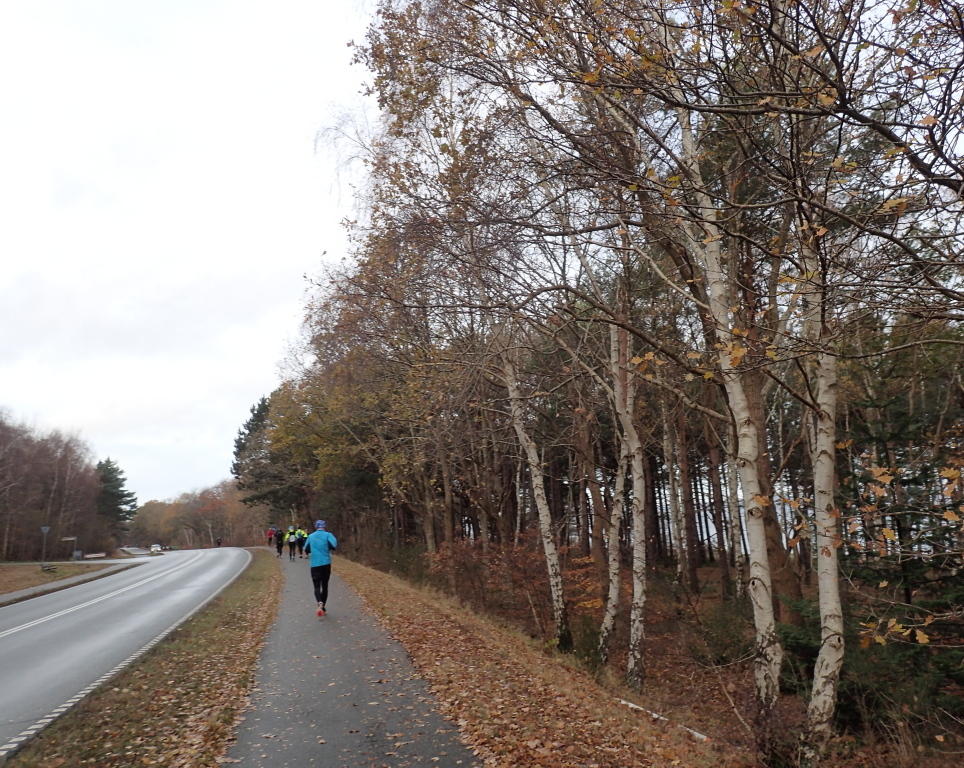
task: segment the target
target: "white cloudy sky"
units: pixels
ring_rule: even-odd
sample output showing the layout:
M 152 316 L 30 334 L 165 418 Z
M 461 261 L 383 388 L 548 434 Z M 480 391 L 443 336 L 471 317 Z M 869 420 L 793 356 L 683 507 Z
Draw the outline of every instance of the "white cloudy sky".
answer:
M 351 212 L 351 187 L 334 173 L 335 157 L 314 143 L 317 131 L 356 101 L 365 73 L 350 65 L 349 40 L 363 38 L 367 0 L 31 0 L 0 5 L 0 408 L 37 427 L 78 433 L 99 457 L 118 461 L 140 501 L 163 499 L 228 478 L 234 438 L 254 402 L 278 384 L 277 365 L 298 328 L 307 274 L 318 273 L 323 253 L 338 259 L 347 246 L 339 221 Z

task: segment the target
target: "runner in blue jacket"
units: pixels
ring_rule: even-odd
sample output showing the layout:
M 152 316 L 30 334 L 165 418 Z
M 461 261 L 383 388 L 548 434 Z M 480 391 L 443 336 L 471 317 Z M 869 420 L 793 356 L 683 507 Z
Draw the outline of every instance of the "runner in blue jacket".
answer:
M 337 539 L 325 529 L 325 521 L 319 519 L 315 524 L 315 531 L 307 537 L 305 545 L 305 552 L 310 558 L 310 569 L 315 598 L 318 604 L 317 615 L 324 616 L 326 612 L 326 604 L 328 593 L 328 588 L 331 572 L 331 556 L 330 551 L 337 548 Z

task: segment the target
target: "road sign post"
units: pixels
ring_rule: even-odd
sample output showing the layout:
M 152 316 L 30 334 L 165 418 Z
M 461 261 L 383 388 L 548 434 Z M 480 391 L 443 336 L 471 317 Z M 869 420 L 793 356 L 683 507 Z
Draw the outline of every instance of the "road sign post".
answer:
M 46 541 L 47 535 L 50 530 L 50 526 L 41 526 L 41 530 L 43 534 L 42 557 L 42 570 L 46 570 Z

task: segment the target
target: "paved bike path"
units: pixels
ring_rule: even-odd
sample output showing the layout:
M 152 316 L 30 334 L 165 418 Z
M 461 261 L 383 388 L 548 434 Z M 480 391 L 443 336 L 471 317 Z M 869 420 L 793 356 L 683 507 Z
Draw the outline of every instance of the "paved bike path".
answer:
M 456 727 L 437 714 L 434 697 L 414 669 L 403 648 L 366 611 L 358 597 L 336 573 L 332 577 L 326 617 L 317 618 L 307 560 L 290 562 L 284 557 L 285 580 L 278 615 L 262 653 L 250 705 L 227 756 L 229 762 L 252 768 L 328 768 L 432 766 L 443 768 L 468 768 L 479 765 L 471 750 L 462 744 Z

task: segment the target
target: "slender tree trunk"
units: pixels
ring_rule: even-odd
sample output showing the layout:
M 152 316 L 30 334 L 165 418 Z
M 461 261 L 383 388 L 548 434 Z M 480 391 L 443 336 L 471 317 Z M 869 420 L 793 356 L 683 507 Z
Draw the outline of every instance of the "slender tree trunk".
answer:
M 558 549 L 553 534 L 553 521 L 546 493 L 542 461 L 535 443 L 527 431 L 523 401 L 513 364 L 504 351 L 501 355 L 501 370 L 508 392 L 513 426 L 527 462 L 532 483 L 532 489 L 547 566 L 553 615 L 555 637 L 561 650 L 571 650 L 572 638 L 568 622 L 564 597 L 562 573 Z
M 633 555 L 632 562 L 633 596 L 630 613 L 630 638 L 626 677 L 628 685 L 634 690 L 642 690 L 645 673 L 645 654 L 646 546 L 645 482 L 643 464 L 643 449 L 634 418 L 635 402 L 635 370 L 630 370 L 628 333 L 623 329 L 610 326 L 610 361 L 612 372 L 615 411 L 620 425 L 621 454 L 628 456 L 631 483 L 632 547 Z
M 437 445 L 437 457 L 441 470 L 443 491 L 442 528 L 444 547 L 446 559 L 445 566 L 447 582 L 450 594 L 458 598 L 458 585 L 454 559 L 454 502 L 451 477 L 451 467 L 443 449 L 441 436 Z
M 633 596 L 630 619 L 630 653 L 627 668 L 627 682 L 633 690 L 640 691 L 643 687 L 645 668 L 644 661 L 646 585 L 646 531 L 645 492 L 642 445 L 635 431 L 628 442 L 632 483 L 632 512 L 633 528 L 632 551 Z
M 647 563 L 652 567 L 657 563 L 662 551 L 662 544 L 660 532 L 660 524 L 657 507 L 654 464 L 654 459 L 653 455 L 647 455 L 644 465 L 644 479 L 646 490 L 647 527 Z
M 454 527 L 454 504 L 451 474 L 451 468 L 440 441 L 438 445 L 438 459 L 441 469 L 443 489 L 443 498 L 442 523 L 443 541 L 449 546 L 453 545 L 455 536 Z
M 821 627 L 821 644 L 815 665 L 810 699 L 807 712 L 807 731 L 803 747 L 803 763 L 807 766 L 818 766 L 830 735 L 837 700 L 839 677 L 844 655 L 844 626 L 840 592 L 837 549 L 840 545 L 839 514 L 834 497 L 837 388 L 836 358 L 826 348 L 831 342 L 824 300 L 824 287 L 821 281 L 807 294 L 809 315 L 806 326 L 807 334 L 817 347 L 813 386 L 818 411 L 810 414 L 808 439 L 814 482 L 814 503 L 815 553 Z M 817 256 L 804 245 L 807 272 L 813 275 L 812 281 L 817 282 L 819 273 Z
M 61 497 L 57 519 L 57 530 L 61 537 L 65 534 L 71 535 L 67 529 L 66 520 L 68 519 L 69 497 L 72 482 L 75 475 L 75 463 L 74 459 L 75 455 L 71 445 L 66 452 L 66 463 L 65 472 L 64 491 Z
M 625 482 L 628 457 L 621 452 L 616 475 L 612 507 L 609 516 L 608 539 L 608 591 L 603 619 L 600 630 L 599 649 L 600 664 L 605 665 L 609 657 L 610 647 L 620 600 L 621 584 L 620 553 L 620 530 L 625 502 Z
M 498 458 L 499 474 L 499 501 L 497 519 L 496 543 L 502 550 L 510 539 L 510 531 L 513 524 L 513 518 L 515 503 L 513 488 L 513 476 L 511 463 L 502 451 L 498 450 L 496 454 Z
M 697 515 L 694 503 L 693 490 L 688 453 L 687 436 L 687 428 L 684 409 L 680 408 L 677 419 L 677 460 L 680 471 L 680 488 L 682 496 L 682 502 L 684 526 L 684 534 L 686 542 L 686 556 L 685 571 L 687 587 L 692 594 L 698 594 L 699 590 L 698 568 L 700 563 L 700 544 L 697 529 Z
M 490 542 L 489 528 L 491 503 L 494 496 L 492 482 L 496 468 L 490 439 L 486 434 L 490 435 L 494 433 L 486 415 L 483 412 L 484 432 L 481 438 L 481 445 L 482 463 L 477 473 L 477 481 L 474 486 L 482 493 L 478 503 L 479 541 L 483 553 L 488 553 Z
M 47 499 L 43 520 L 45 525 L 49 525 L 53 508 L 54 501 L 59 485 L 60 480 L 59 465 L 59 457 L 53 462 L 53 481 Z M 57 530 L 54 535 L 62 533 L 61 531 Z
M 592 445 L 588 422 L 580 430 L 578 437 L 580 441 L 580 454 L 582 458 L 583 474 L 590 501 L 590 509 L 587 516 L 591 519 L 590 554 L 598 572 L 602 596 L 605 600 L 609 589 L 610 572 L 603 539 L 603 535 L 606 517 L 595 461 L 595 452 Z
M 586 479 L 581 461 L 574 460 L 574 464 L 578 477 L 571 483 L 571 487 L 575 489 L 575 496 L 574 505 L 578 520 L 579 541 L 582 557 L 591 557 L 592 551 L 590 536 L 590 531 L 588 497 L 588 491 Z
M 437 548 L 434 522 L 435 514 L 435 495 L 432 480 L 427 470 L 423 468 L 422 472 L 424 501 L 423 499 L 423 506 L 422 525 L 426 546 L 426 550 L 429 555 L 434 554 Z
M 801 578 L 794 566 L 785 543 L 785 531 L 779 519 L 776 507 L 773 503 L 772 470 L 769 452 L 766 447 L 765 429 L 757 429 L 757 437 L 760 442 L 757 453 L 757 468 L 761 491 L 767 502 L 763 507 L 763 517 L 773 592 L 774 613 L 776 620 L 796 626 L 803 626 L 802 616 L 795 604 L 802 600 Z M 766 411 L 762 396 L 763 376 L 760 371 L 752 369 L 741 374 L 745 379 L 743 389 L 746 394 L 750 414 L 755 423 L 761 425 L 766 424 Z
M 810 441 L 814 474 L 814 494 L 816 541 L 816 565 L 821 625 L 821 645 L 815 665 L 811 695 L 807 713 L 807 736 L 804 747 L 804 758 L 809 765 L 817 765 L 830 735 L 844 653 L 844 629 L 840 592 L 837 550 L 840 542 L 839 513 L 833 501 L 836 400 L 836 359 L 822 350 L 818 354 L 815 392 L 820 411 L 812 416 L 811 437 Z
M 754 681 L 759 714 L 757 720 L 757 737 L 764 755 L 769 752 L 770 713 L 779 696 L 779 677 L 784 652 L 777 635 L 765 518 L 770 501 L 764 494 L 764 484 L 759 475 L 759 451 L 765 423 L 756 419 L 748 401 L 743 371 L 738 370 L 740 356 L 735 354 L 743 343 L 740 337 L 732 333 L 727 292 L 727 277 L 723 267 L 720 244 L 721 234 L 715 222 L 715 203 L 702 185 L 696 183 L 695 196 L 704 218 L 702 229 L 707 236 L 700 254 L 703 262 L 710 313 L 720 343 L 717 352 L 720 373 L 736 427 L 738 444 L 737 461 L 746 508 L 747 530 L 750 552 L 750 568 L 748 590 L 753 608 L 756 643 L 754 669 Z M 695 182 L 701 181 L 700 154 L 687 111 L 680 108 L 677 113 L 681 129 L 683 161 Z
M 692 487 L 698 513 L 697 519 L 699 524 L 700 546 L 701 563 L 714 563 L 715 557 L 711 541 L 712 538 L 710 520 L 712 509 L 706 498 L 706 488 L 702 474 L 702 463 L 697 463 L 691 477 Z
M 743 544 L 745 536 L 739 500 L 738 477 L 736 465 L 736 448 L 737 440 L 735 426 L 731 421 L 728 426 L 726 469 L 727 483 L 727 508 L 729 519 L 730 549 L 734 571 L 734 583 L 736 595 L 741 598 L 745 595 L 748 568 Z
M 517 509 L 513 541 L 513 546 L 518 547 L 523 526 L 523 522 L 528 505 L 528 498 L 526 477 L 524 467 L 524 462 L 520 460 L 517 466 L 516 481 L 517 503 Z
M 769 713 L 779 697 L 779 676 L 783 658 L 783 649 L 776 632 L 776 620 L 773 604 L 773 594 L 770 576 L 765 518 L 769 499 L 763 496 L 757 465 L 758 432 L 756 422 L 752 419 L 738 374 L 731 372 L 727 378 L 729 401 L 736 421 L 739 447 L 738 466 L 746 509 L 746 529 L 749 546 L 749 575 L 748 590 L 753 608 L 756 633 L 756 652 L 754 678 L 760 714 L 758 722 L 758 735 L 765 753 L 769 751 Z
M 4 495 L 5 501 L 4 506 L 6 506 L 4 528 L 4 536 L 2 554 L 2 559 L 6 560 L 10 559 L 10 538 L 11 526 L 13 515 L 13 511 L 9 501 L 9 487 L 4 489 Z
M 704 425 L 704 434 L 708 449 L 708 471 L 712 497 L 712 506 L 713 522 L 717 536 L 717 548 L 723 597 L 732 597 L 733 591 L 733 585 L 730 577 L 729 564 L 726 548 L 726 530 L 724 524 L 724 501 L 720 474 L 721 454 L 714 435 L 707 425 Z
M 663 430 L 663 453 L 668 475 L 668 484 L 666 490 L 669 512 L 669 518 L 672 540 L 675 547 L 675 556 L 676 578 L 679 583 L 684 583 L 685 567 L 687 555 L 684 541 L 683 524 L 680 506 L 677 476 L 676 445 L 675 429 L 669 417 L 665 396 L 660 395 L 660 408 Z

